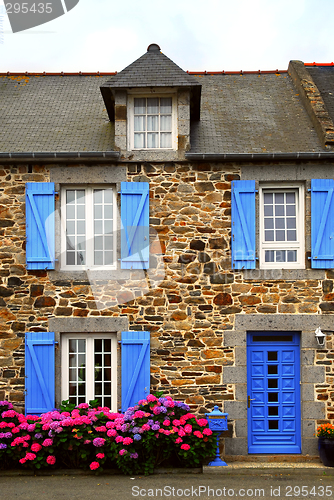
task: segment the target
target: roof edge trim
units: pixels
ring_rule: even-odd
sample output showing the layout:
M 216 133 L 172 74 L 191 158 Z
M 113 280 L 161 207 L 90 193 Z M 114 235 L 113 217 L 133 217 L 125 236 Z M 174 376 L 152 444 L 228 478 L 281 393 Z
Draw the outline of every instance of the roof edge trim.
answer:
M 195 161 L 264 161 L 273 160 L 277 161 L 302 160 L 306 161 L 311 160 L 334 160 L 334 152 L 320 152 L 316 153 L 310 152 L 284 153 L 234 153 L 226 154 L 204 153 L 185 153 L 186 160 Z

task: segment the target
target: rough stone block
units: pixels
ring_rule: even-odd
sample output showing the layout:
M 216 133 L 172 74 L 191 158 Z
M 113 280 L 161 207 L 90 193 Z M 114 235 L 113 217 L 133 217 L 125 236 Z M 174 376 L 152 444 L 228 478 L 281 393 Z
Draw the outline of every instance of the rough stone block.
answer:
M 301 369 L 301 379 L 302 383 L 321 383 L 325 382 L 325 371 L 324 366 L 302 366 Z
M 224 404 L 224 411 L 229 414 L 229 419 L 247 419 L 247 406 L 246 402 L 232 401 L 225 401 Z
M 301 385 L 301 401 L 310 401 L 314 402 L 315 398 L 314 388 L 314 384 L 308 383 L 304 383 L 302 384 Z
M 247 420 L 245 419 L 237 419 L 239 420 L 235 420 L 235 433 L 237 438 L 246 437 L 246 439 L 248 435 Z
M 245 383 L 247 379 L 246 365 L 242 366 L 225 366 L 223 369 L 223 382 L 224 384 Z
M 313 419 L 319 420 L 325 418 L 325 403 L 321 402 L 303 402 L 302 407 L 302 418 Z
M 225 455 L 247 455 L 247 446 L 248 448 L 247 438 L 242 437 L 238 438 L 234 437 L 231 439 L 226 438 L 225 441 Z

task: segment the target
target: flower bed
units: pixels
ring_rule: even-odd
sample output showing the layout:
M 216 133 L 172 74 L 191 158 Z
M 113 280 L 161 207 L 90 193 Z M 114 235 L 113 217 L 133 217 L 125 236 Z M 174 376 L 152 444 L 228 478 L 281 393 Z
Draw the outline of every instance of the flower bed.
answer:
M 31 415 L 25 416 L 15 411 L 11 403 L 0 400 L 0 468 L 27 467 L 34 469 L 62 467 L 67 468 L 83 468 L 99 472 L 105 468 L 117 468 L 125 474 L 152 473 L 156 466 L 169 460 L 177 467 L 199 467 L 207 457 L 212 457 L 215 453 L 215 439 L 206 419 L 198 418 L 189 412 L 189 407 L 185 404 L 174 400 L 170 397 L 158 397 L 150 395 L 144 400 L 139 401 L 135 407 L 128 408 L 124 414 L 112 413 L 108 407 L 98 407 L 96 402 L 84 403 L 77 406 L 63 404 L 61 408 L 38 416 Z

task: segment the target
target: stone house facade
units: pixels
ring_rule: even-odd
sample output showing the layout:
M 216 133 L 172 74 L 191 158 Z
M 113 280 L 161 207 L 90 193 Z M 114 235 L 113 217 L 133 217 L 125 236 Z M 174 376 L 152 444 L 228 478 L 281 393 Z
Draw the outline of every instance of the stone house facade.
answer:
M 189 404 L 194 411 L 203 414 L 217 404 L 230 415 L 224 451 L 228 458 L 257 453 L 317 455 L 315 428 L 320 421 L 334 421 L 334 351 L 332 317 L 334 310 L 334 252 L 332 240 L 334 164 L 334 111 L 330 92 L 334 90 L 334 67 L 291 61 L 287 71 L 236 73 L 185 73 L 152 43 L 145 54 L 118 74 L 49 74 L 0 75 L 2 133 L 0 139 L 1 214 L 0 219 L 0 399 L 8 399 L 25 412 L 44 412 L 67 398 L 76 403 L 95 398 L 114 409 L 123 409 L 151 391 L 160 390 Z M 325 335 L 325 345 L 319 347 L 315 334 L 318 327 Z

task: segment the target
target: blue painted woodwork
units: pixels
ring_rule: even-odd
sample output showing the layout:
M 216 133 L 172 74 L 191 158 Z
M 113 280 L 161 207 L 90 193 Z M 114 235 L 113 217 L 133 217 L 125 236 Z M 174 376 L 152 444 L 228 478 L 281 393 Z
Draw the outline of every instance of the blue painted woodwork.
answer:
M 255 180 L 238 180 L 232 182 L 232 267 L 235 269 L 255 269 L 256 265 L 255 250 L 255 229 L 256 225 L 255 216 Z
M 301 453 L 301 425 L 300 402 L 300 356 L 299 335 L 295 333 L 278 332 L 272 333 L 262 332 L 248 333 L 247 344 L 247 366 L 248 422 L 248 453 L 274 453 L 278 454 Z
M 54 183 L 46 183 L 26 183 L 26 262 L 28 270 L 45 269 L 54 269 L 55 257 L 55 194 Z
M 219 444 L 220 438 L 221 433 L 228 429 L 228 425 L 227 421 L 228 413 L 224 413 L 220 411 L 217 405 L 215 405 L 214 410 L 210 413 L 206 413 L 205 416 L 207 418 L 210 430 L 216 433 L 216 454 L 215 459 L 207 464 L 210 466 L 227 466 L 227 463 L 220 458 L 220 448 Z
M 121 182 L 121 219 L 122 223 L 121 238 L 121 269 L 149 269 L 149 184 L 145 182 Z
M 140 399 L 145 399 L 150 392 L 150 332 L 144 331 L 133 331 L 131 332 L 122 332 L 121 346 L 122 346 L 121 356 L 122 370 L 122 409 L 123 413 L 129 406 L 134 406 Z
M 25 334 L 25 387 L 26 391 L 25 406 L 25 414 L 40 414 L 52 410 L 55 405 L 55 336 L 53 332 L 29 332 Z
M 311 268 L 334 268 L 334 232 L 333 228 L 334 214 L 334 199 L 333 195 L 334 179 L 313 179 L 311 182 Z

